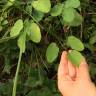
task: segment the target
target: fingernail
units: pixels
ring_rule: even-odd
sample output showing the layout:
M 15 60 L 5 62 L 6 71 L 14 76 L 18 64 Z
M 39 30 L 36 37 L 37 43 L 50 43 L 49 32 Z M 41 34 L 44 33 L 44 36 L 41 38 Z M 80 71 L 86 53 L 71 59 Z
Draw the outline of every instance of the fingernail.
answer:
M 67 54 L 66 50 L 65 52 L 64 50 L 62 54 Z

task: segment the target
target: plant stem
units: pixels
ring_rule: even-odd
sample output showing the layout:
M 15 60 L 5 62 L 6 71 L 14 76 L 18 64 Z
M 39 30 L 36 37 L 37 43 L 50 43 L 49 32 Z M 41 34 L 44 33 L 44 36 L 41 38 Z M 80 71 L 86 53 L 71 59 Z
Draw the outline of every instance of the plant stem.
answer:
M 3 36 L 0 40 L 0 43 L 2 43 L 9 40 L 15 38 L 13 37 L 4 37 L 3 39 Z
M 2 38 L 5 38 L 8 34 L 10 31 L 8 30 L 3 36 Z
M 19 58 L 17 67 L 15 76 L 14 80 L 13 91 L 12 96 L 16 96 L 16 91 L 17 85 L 18 75 L 20 67 L 21 58 L 22 56 L 22 52 L 19 53 Z

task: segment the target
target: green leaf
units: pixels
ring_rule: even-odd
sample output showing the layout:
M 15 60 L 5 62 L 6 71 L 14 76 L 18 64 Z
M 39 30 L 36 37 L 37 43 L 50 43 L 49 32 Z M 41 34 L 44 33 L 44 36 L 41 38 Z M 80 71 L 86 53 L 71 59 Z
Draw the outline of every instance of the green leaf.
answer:
M 37 10 L 42 12 L 47 13 L 49 12 L 51 8 L 51 4 L 50 0 L 36 0 L 38 1 L 33 1 L 32 4 L 33 7 Z
M 33 16 L 39 23 L 40 19 L 41 21 L 44 16 L 44 13 L 40 12 L 41 11 L 34 10 L 33 15 Z
M 73 50 L 74 49 L 78 51 L 83 51 L 84 50 L 84 46 L 82 42 L 77 38 L 74 36 L 69 36 L 68 39 L 67 43 L 69 47 L 70 46 Z
M 68 53 L 68 58 L 72 63 L 73 64 L 78 67 L 79 67 L 83 59 L 83 57 L 81 53 L 75 50 L 72 50 L 72 51 Z
M 96 35 L 94 36 L 92 36 L 89 41 L 90 44 L 95 44 L 96 42 Z
M 94 45 L 93 47 L 93 45 L 89 43 L 86 43 L 84 44 L 87 49 L 89 49 L 93 54 L 95 49 L 96 49 Z
M 62 13 L 63 21 L 70 23 L 71 22 L 74 20 L 75 16 L 74 12 L 76 12 L 74 10 L 76 9 L 70 8 L 64 8 Z
M 30 26 L 30 32 L 29 30 L 28 35 L 33 42 L 38 43 L 40 42 L 41 38 L 41 32 L 39 27 L 36 23 L 32 23 L 28 26 Z
M 16 0 L 8 0 L 7 5 L 6 3 L 6 8 L 10 7 L 11 6 L 12 6 L 15 1 Z
M 60 3 L 56 5 L 51 9 L 50 15 L 51 14 L 53 16 L 57 16 L 61 14 L 62 12 L 63 6 L 64 5 Z
M 18 47 L 20 48 L 20 52 L 23 53 L 25 52 L 26 46 L 26 32 L 22 31 L 22 32 L 19 37 L 18 40 Z
M 3 29 L 3 26 L 0 26 L 0 33 Z
M 17 20 L 12 29 L 11 28 L 10 36 L 13 37 L 18 36 L 20 32 L 23 28 L 23 23 L 22 19 L 18 19 L 20 20 Z
M 8 20 L 5 19 L 2 23 L 2 25 L 4 25 L 8 24 Z
M 27 5 L 26 7 L 26 11 L 30 14 L 32 14 L 32 6 L 31 5 Z
M 94 32 L 94 29 L 92 33 L 91 32 L 91 37 L 94 36 L 96 36 L 96 28 Z
M 51 43 L 48 47 L 46 53 L 46 57 L 48 62 L 51 63 L 57 58 L 59 51 L 59 49 L 56 43 Z
M 78 25 L 82 24 L 83 19 L 82 16 L 83 15 L 80 15 L 76 10 L 75 13 L 75 17 L 73 21 L 69 23 L 71 24 L 68 25 L 73 26 L 80 26 Z
M 3 72 L 7 72 L 5 73 L 10 74 L 11 65 L 9 64 L 5 64 L 3 71 Z
M 96 14 L 94 16 L 93 14 L 91 21 L 92 19 L 92 22 L 96 23 Z
M 80 1 L 78 0 L 66 0 L 65 3 L 65 8 L 70 8 L 70 7 L 74 8 L 78 8 L 80 5 Z
M 82 15 L 79 14 L 74 8 L 76 8 L 80 9 L 80 1 L 78 0 L 68 0 L 66 1 L 65 2 L 65 6 L 64 6 L 62 15 L 64 24 L 66 26 L 80 26 L 78 25 L 82 24 L 83 18 L 82 19 Z

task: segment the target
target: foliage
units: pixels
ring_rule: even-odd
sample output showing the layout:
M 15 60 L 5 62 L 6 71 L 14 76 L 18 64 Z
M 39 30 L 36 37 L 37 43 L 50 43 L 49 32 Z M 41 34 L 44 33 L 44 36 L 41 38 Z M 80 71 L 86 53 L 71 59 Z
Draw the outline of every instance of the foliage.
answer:
M 47 60 L 50 64 L 51 63 L 57 58 L 59 50 L 58 45 L 57 47 L 56 43 L 51 43 L 48 47 L 46 53 Z
M 82 42 L 80 40 L 73 36 L 69 36 L 68 38 L 67 45 L 69 45 L 72 49 L 72 51 L 68 53 L 68 57 L 71 62 L 78 67 L 79 67 L 80 64 L 83 59 L 83 57 L 80 53 L 80 52 L 77 51 L 83 51 L 84 50 L 84 46 Z M 74 59 L 74 57 L 75 57 L 75 58 Z
M 1 0 L 0 3 L 0 95 L 3 96 L 16 96 L 60 96 L 56 84 L 56 75 L 61 53 L 64 50 L 68 50 L 71 48 L 72 52 L 68 52 L 68 57 L 72 62 L 74 64 L 79 67 L 81 61 L 83 57 L 79 51 L 82 51 L 82 53 L 87 59 L 89 63 L 90 69 L 90 73 L 93 81 L 96 83 L 96 65 L 95 67 L 96 59 L 96 24 L 96 9 L 95 7 L 96 5 L 94 0 L 39 0 Z M 13 94 L 12 92 L 13 89 Z
M 68 42 L 67 43 L 71 48 L 76 50 L 79 51 L 83 51 L 84 50 L 84 46 L 82 42 L 77 38 L 73 36 L 69 36 L 68 38 Z
M 75 50 L 72 50 L 72 51 L 68 53 L 68 58 L 72 63 L 73 64 L 77 66 L 78 67 L 79 67 L 82 60 L 83 60 L 83 56 L 80 54 L 81 53 Z M 77 58 L 72 58 L 75 56 Z

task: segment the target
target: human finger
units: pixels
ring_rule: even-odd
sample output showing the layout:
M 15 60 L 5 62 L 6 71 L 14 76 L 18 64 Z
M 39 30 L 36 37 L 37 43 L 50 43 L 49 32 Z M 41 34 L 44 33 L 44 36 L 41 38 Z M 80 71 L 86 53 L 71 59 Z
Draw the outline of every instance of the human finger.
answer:
M 68 64 L 69 76 L 74 80 L 76 76 L 76 68 L 68 59 Z
M 79 68 L 77 68 L 77 73 L 78 71 L 77 78 L 77 79 L 82 80 L 90 80 L 89 70 L 88 69 L 88 65 L 85 59 L 83 59 L 81 63 Z
M 60 65 L 59 63 L 58 72 L 58 81 L 60 78 L 60 80 L 64 78 L 64 75 L 65 77 L 68 73 L 68 64 L 67 53 L 68 52 L 64 51 L 61 56 Z

